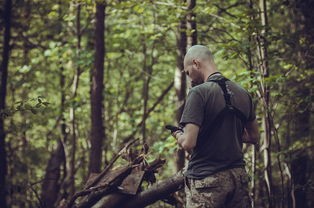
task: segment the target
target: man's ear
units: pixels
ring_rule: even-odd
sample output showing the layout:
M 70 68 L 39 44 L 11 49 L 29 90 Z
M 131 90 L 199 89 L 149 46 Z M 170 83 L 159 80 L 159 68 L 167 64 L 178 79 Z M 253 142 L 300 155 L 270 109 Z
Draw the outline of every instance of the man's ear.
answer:
M 193 64 L 197 67 L 195 68 L 200 69 L 201 65 L 200 67 L 200 61 L 197 59 L 193 59 Z

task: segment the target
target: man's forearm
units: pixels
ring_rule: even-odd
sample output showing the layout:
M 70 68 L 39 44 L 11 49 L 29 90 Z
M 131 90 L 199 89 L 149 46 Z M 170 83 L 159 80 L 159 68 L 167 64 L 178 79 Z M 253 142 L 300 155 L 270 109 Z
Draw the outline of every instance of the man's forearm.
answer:
M 185 143 L 185 136 L 183 132 L 176 134 L 177 141 L 178 145 L 190 154 L 192 153 L 192 149 L 188 148 L 187 144 L 186 146 Z
M 190 153 L 191 153 L 194 148 L 196 145 L 197 138 L 199 130 L 199 127 L 196 125 L 191 123 L 187 123 L 189 124 L 186 124 L 183 130 L 179 130 L 173 133 L 173 136 L 177 139 L 177 143 L 185 150 Z

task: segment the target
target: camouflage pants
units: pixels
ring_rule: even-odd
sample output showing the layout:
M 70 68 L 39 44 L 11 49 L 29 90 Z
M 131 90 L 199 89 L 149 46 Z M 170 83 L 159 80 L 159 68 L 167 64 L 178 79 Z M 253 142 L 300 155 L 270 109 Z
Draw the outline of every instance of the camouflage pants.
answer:
M 251 208 L 251 201 L 249 196 L 248 187 L 249 178 L 244 168 L 234 168 L 228 170 L 222 171 L 209 176 L 203 179 L 193 179 L 185 177 L 186 208 Z

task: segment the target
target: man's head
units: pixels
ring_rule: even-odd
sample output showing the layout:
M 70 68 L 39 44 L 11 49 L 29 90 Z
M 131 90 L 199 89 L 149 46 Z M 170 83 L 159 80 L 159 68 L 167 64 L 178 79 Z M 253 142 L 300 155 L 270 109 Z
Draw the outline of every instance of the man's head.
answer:
M 205 82 L 209 75 L 217 71 L 213 58 L 212 54 L 211 53 L 207 47 L 202 45 L 195 45 L 190 48 L 189 49 L 186 54 L 184 60 L 184 70 L 187 75 L 191 78 L 192 84 L 193 85 L 197 85 L 202 83 Z

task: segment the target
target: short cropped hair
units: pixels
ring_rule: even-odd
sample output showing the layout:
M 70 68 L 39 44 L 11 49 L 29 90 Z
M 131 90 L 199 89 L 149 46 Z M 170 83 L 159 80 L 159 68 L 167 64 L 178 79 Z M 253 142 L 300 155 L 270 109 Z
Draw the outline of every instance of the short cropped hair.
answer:
M 212 63 L 214 60 L 214 58 L 211 52 L 206 46 L 200 45 L 195 45 L 191 47 L 190 47 L 187 52 L 185 56 L 186 61 L 188 62 L 192 62 L 193 59 L 198 59 L 196 58 L 205 59 L 209 59 Z

